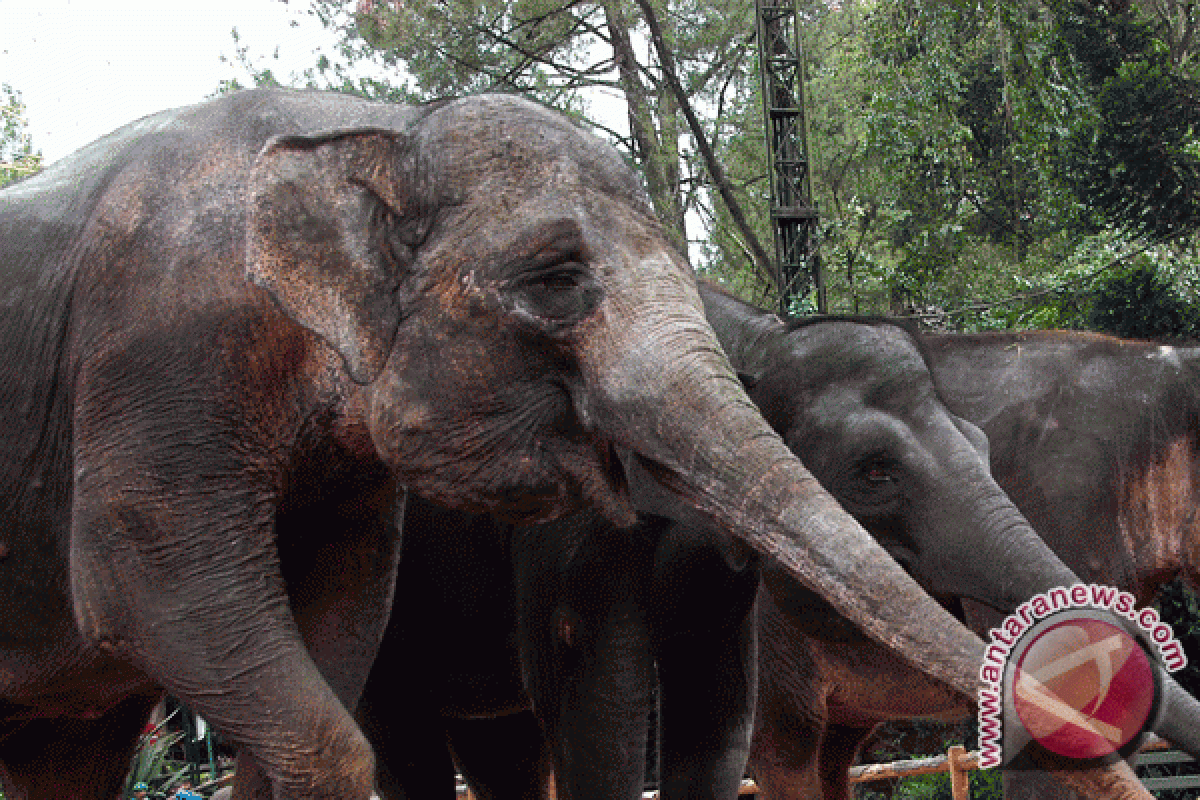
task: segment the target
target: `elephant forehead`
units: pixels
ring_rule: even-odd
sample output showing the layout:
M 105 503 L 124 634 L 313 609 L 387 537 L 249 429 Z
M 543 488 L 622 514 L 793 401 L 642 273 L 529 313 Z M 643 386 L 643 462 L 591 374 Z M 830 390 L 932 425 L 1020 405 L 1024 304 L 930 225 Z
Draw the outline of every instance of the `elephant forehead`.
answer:
M 548 266 L 557 261 L 577 260 L 607 274 L 610 268 L 621 270 L 655 257 L 667 265 L 666 246 L 651 215 L 639 207 L 632 207 L 585 187 L 547 186 L 538 191 L 515 192 L 476 190 L 449 212 L 442 229 L 449 234 L 439 244 L 465 272 L 478 270 L 494 279 L 504 278 L 509 269 L 532 263 Z
M 611 146 L 584 131 L 563 116 L 519 97 L 482 95 L 459 100 L 430 115 L 423 124 L 421 150 L 423 166 L 434 171 L 443 185 L 487 191 L 535 192 L 549 184 L 592 189 L 642 206 L 647 203 L 638 181 Z
M 805 370 L 792 370 L 793 374 L 818 387 L 843 382 L 861 387 L 869 403 L 887 402 L 892 393 L 904 387 L 927 386 L 932 390 L 932 378 L 922 352 L 909 334 L 899 327 L 885 323 L 865 323 L 838 320 L 814 325 L 798 330 L 800 350 L 784 354 L 789 358 L 797 355 L 803 359 Z

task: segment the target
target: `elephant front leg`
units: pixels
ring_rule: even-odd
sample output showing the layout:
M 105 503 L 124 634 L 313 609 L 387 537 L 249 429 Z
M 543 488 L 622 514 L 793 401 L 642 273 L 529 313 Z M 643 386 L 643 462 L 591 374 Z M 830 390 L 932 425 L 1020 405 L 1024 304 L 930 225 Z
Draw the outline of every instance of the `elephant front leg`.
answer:
M 556 793 L 559 800 L 640 800 L 644 780 L 647 725 L 652 703 L 654 668 L 649 629 L 640 601 L 634 566 L 645 559 L 628 546 L 616 561 L 602 545 L 591 552 L 578 555 L 574 569 L 555 571 L 555 544 L 567 541 L 563 529 L 554 529 L 548 547 L 539 547 L 539 535 L 519 532 L 514 549 L 517 554 L 518 623 L 524 672 L 535 711 L 551 744 Z M 592 540 L 581 549 L 587 551 L 599 542 Z
M 660 790 L 663 800 L 734 798 L 743 776 L 751 742 L 754 701 L 757 686 L 756 647 L 752 614 L 745 621 L 734 630 L 697 633 L 676 637 L 657 648 L 661 688 L 660 745 Z
M 98 470 L 89 470 L 85 461 L 74 500 L 71 544 L 72 588 L 78 624 L 88 638 L 111 656 L 132 662 L 211 723 L 224 736 L 253 755 L 272 782 L 274 795 L 292 798 L 368 798 L 373 785 L 374 763 L 370 746 L 349 715 L 341 699 L 310 657 L 291 611 L 274 536 L 274 508 L 268 492 L 256 490 L 243 474 L 235 485 L 222 486 L 218 480 L 184 476 L 172 491 L 145 485 L 146 470 L 140 487 Z
M 551 763 L 550 749 L 535 715 L 529 711 L 520 711 L 512 714 L 467 719 L 445 718 L 445 730 L 454 758 L 474 796 L 480 800 L 546 800 L 550 799 Z
M 356 708 L 387 628 L 399 554 L 399 538 L 396 521 L 403 508 L 403 491 L 385 478 L 372 491 L 356 492 L 342 502 L 327 504 L 325 509 L 304 508 L 281 512 L 277 526 L 282 570 L 294 618 L 311 657 L 346 709 Z M 271 797 L 271 783 L 255 759 L 248 754 L 240 751 L 234 793 L 236 800 Z
M 757 630 L 754 602 L 757 575 L 725 596 L 719 612 L 684 621 L 675 616 L 669 621 L 686 629 L 674 631 L 660 623 L 654 627 L 660 686 L 660 792 L 663 800 L 734 798 L 743 777 L 751 743 L 755 699 L 757 692 Z
M 645 780 L 647 727 L 652 704 L 654 673 L 648 631 L 639 609 L 620 603 L 592 629 L 571 621 L 570 642 L 560 641 L 558 665 L 541 664 L 557 673 L 554 680 L 543 674 L 531 682 L 534 702 L 551 741 L 558 798 L 574 800 L 639 800 Z M 556 623 L 556 635 L 561 637 L 565 629 Z

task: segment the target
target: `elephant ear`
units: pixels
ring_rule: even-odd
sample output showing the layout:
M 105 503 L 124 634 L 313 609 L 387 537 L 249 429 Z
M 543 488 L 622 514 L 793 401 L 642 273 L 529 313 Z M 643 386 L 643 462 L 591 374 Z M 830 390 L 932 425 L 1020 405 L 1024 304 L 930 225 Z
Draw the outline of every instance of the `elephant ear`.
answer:
M 411 137 L 393 131 L 366 129 L 302 136 L 276 137 L 260 152 L 251 179 L 246 270 L 250 280 L 266 289 L 287 315 L 320 336 L 339 353 L 351 378 L 362 385 L 374 380 L 386 363 L 402 314 L 403 288 L 414 279 L 414 250 L 426 232 L 413 193 L 415 157 Z

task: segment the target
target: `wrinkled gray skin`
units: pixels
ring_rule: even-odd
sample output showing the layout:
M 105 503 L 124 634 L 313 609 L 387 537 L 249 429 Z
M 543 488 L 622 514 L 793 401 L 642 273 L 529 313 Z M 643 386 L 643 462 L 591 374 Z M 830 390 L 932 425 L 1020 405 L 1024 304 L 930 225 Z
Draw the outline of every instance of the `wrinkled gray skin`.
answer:
M 684 518 L 689 524 L 646 518 L 620 552 L 608 543 L 617 533 L 594 515 L 577 516 L 513 534 L 521 650 L 535 709 L 550 737 L 560 797 L 634 797 L 640 789 L 646 713 L 656 665 L 662 688 L 662 778 L 665 797 L 726 797 L 736 790 L 746 752 L 754 682 L 754 574 L 743 559 L 639 472 L 630 478 L 637 507 Z M 750 396 L 840 502 L 932 588 L 949 599 L 967 596 L 1009 607 L 1054 583 L 1034 588 L 1019 581 L 1074 581 L 989 477 L 985 443 L 978 429 L 942 406 L 917 343 L 904 329 L 882 322 L 827 321 L 789 326 L 712 288 L 701 286 L 709 317 L 751 385 Z M 847 767 L 860 741 L 878 721 L 899 716 L 951 716 L 965 711 L 961 699 L 876 646 L 816 595 L 787 577 L 768 561 L 759 617 L 761 691 L 753 767 L 768 792 L 779 795 L 845 797 Z M 408 684 L 401 652 L 385 648 L 363 702 L 383 724 L 378 741 L 383 764 L 404 757 L 375 701 Z M 460 732 L 467 681 L 453 688 L 434 684 L 432 730 L 446 722 L 452 749 Z M 482 775 L 460 751 L 459 762 L 485 797 L 535 797 L 541 784 L 531 779 L 509 793 L 502 774 Z M 414 776 L 396 780 L 399 767 L 387 783 L 387 796 L 398 798 L 397 783 L 412 797 L 446 797 L 448 777 L 439 791 Z M 420 522 L 406 528 L 410 542 L 430 537 Z M 1174 725 L 1187 724 L 1187 708 L 1176 707 Z M 473 669 L 488 655 L 483 648 L 472 650 Z M 1119 796 L 1144 796 L 1135 782 Z M 986 568 L 977 560 L 990 553 L 993 560 Z M 392 630 L 406 625 L 399 611 Z
M 990 458 L 993 475 L 1054 551 L 1084 580 L 1118 587 L 1134 594 L 1142 606 L 1150 603 L 1160 585 L 1181 576 L 1195 589 L 1200 585 L 1200 528 L 1195 511 L 1200 491 L 1200 348 L 1166 346 L 1083 332 L 1046 332 L 923 336 L 937 382 L 948 405 L 983 428 L 992 443 Z M 1006 775 L 1006 796 L 1013 798 L 1065 798 L 1073 796 L 1042 782 L 1036 774 Z M 964 607 L 971 626 L 981 633 L 999 622 L 997 614 L 970 602 Z
M 995 479 L 1048 544 L 1082 579 L 1131 591 L 1145 606 L 1163 583 L 1179 576 L 1196 586 L 1199 538 L 1193 511 L 1200 488 L 1200 394 L 1200 349 L 1118 339 L 1093 333 L 1046 331 L 968 335 L 922 335 L 921 340 L 945 405 L 983 428 L 990 442 L 990 466 Z M 861 669 L 873 645 L 862 641 L 849 648 L 815 640 L 796 619 L 780 612 L 766 597 L 760 609 L 762 687 L 752 760 L 772 770 L 774 797 L 846 798 L 846 770 L 875 723 L 935 709 L 941 691 L 894 658 L 874 658 L 871 673 Z M 1078 798 L 1034 772 L 1010 772 L 1005 775 L 1006 795 L 1012 798 Z M 981 635 L 1001 621 L 1001 614 L 968 600 L 964 605 L 968 620 Z
M 920 381 L 896 382 L 881 392 L 877 382 L 855 383 L 855 364 L 870 363 L 870 346 L 849 351 L 836 347 L 829 326 L 802 321 L 789 326 L 726 295 L 701 287 L 707 316 L 738 371 L 770 374 L 772 343 L 784 343 L 784 351 L 807 352 L 807 359 L 824 359 L 831 369 L 823 383 L 812 379 L 813 371 L 774 371 L 750 393 L 766 418 L 827 488 L 936 596 L 966 600 L 1002 613 L 1011 612 L 1021 601 L 1055 586 L 1079 581 L 1037 535 L 989 474 L 987 443 L 973 423 L 954 415 L 911 426 L 916 436 L 900 431 L 881 437 L 869 435 L 872 418 L 887 426 L 897 407 L 914 403 L 913 391 L 926 398 L 936 398 L 933 382 L 923 361 Z M 1161 714 L 1153 731 L 1191 754 L 1200 753 L 1200 705 L 1167 675 Z M 860 409 L 839 418 L 823 416 L 812 402 L 812 394 L 845 392 L 845 403 Z M 971 504 L 983 510 L 988 535 L 981 539 L 960 533 L 972 518 Z M 904 376 L 903 360 L 893 357 L 872 369 L 877 376 Z M 930 496 L 938 486 L 949 488 L 948 497 L 934 504 L 913 503 L 915 497 Z M 997 381 L 981 377 L 966 381 L 975 395 Z M 958 455 L 940 459 L 928 441 Z M 942 364 L 933 360 L 939 385 L 946 383 Z M 763 661 L 762 684 L 777 680 Z M 878 459 L 883 442 L 891 440 L 893 451 Z M 954 448 L 955 429 L 964 433 L 965 442 Z M 755 760 L 765 763 L 757 743 Z M 963 404 L 946 402 L 955 411 Z M 1112 385 L 1109 395 L 1121 393 Z
M 946 616 L 818 485 L 749 403 L 705 321 L 690 269 L 671 250 L 631 172 L 614 151 L 549 111 L 513 97 L 475 97 L 417 110 L 322 94 L 256 90 L 153 116 L 127 126 L 0 195 L 0 529 L 4 534 L 0 589 L 0 773 L 8 797 L 115 797 L 141 722 L 162 689 L 181 698 L 262 767 L 238 792 L 284 797 L 367 798 L 375 776 L 371 748 L 350 715 L 383 631 L 393 578 L 397 487 L 404 484 L 447 505 L 534 520 L 591 506 L 619 526 L 635 519 L 613 446 L 627 446 L 685 507 L 698 509 L 719 529 L 776 558 L 879 640 L 965 695 L 974 692 L 982 643 Z

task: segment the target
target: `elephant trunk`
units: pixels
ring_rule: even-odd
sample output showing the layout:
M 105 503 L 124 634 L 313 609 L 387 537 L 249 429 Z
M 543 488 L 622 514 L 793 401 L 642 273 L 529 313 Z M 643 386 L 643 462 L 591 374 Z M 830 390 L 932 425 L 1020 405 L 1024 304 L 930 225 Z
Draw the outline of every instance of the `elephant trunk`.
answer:
M 960 523 L 979 513 L 975 536 L 947 537 L 936 558 L 922 558 L 921 562 L 930 566 L 924 577 L 935 583 L 934 575 L 959 575 L 959 586 L 938 585 L 940 591 L 977 600 L 1002 613 L 1010 613 L 1035 596 L 1058 587 L 1069 587 L 1081 581 L 1043 541 L 984 469 L 962 463 L 956 474 L 955 485 L 963 487 L 958 496 L 983 500 L 975 506 L 982 511 L 952 506 L 942 510 Z M 1194 757 L 1200 757 L 1200 703 L 1180 686 L 1171 675 L 1164 672 L 1162 699 L 1158 719 L 1152 727 L 1154 732 Z M 1135 636 L 1139 634 L 1136 624 L 1114 613 L 1111 619 Z M 975 571 L 963 571 L 963 565 L 970 565 Z
M 1164 682 L 1159 719 L 1153 727 L 1154 732 L 1161 737 L 1168 740 L 1177 748 L 1195 757 L 1200 757 L 1200 703 L 1188 693 L 1172 678 L 1168 677 Z
M 1045 543 L 991 476 L 986 465 L 975 451 L 965 444 L 961 450 L 953 454 L 943 479 L 944 486 L 955 486 L 953 493 L 943 489 L 928 494 L 950 499 L 927 512 L 942 518 L 924 527 L 940 532 L 935 541 L 925 542 L 918 560 L 920 567 L 919 579 L 937 593 L 973 599 L 1001 612 L 1010 613 L 1037 594 L 1056 587 L 1073 585 L 1079 579 Z
M 679 270 L 679 281 L 637 286 L 638 312 L 600 322 L 591 332 L 584 365 L 586 386 L 598 387 L 583 400 L 582 416 L 619 441 L 676 501 L 697 509 L 712 524 L 780 563 L 791 575 L 826 598 L 837 611 L 918 668 L 975 701 L 983 644 L 929 597 L 864 530 L 823 489 L 762 418 L 745 393 L 706 322 L 694 284 Z M 618 313 L 615 304 L 606 304 L 604 314 Z

